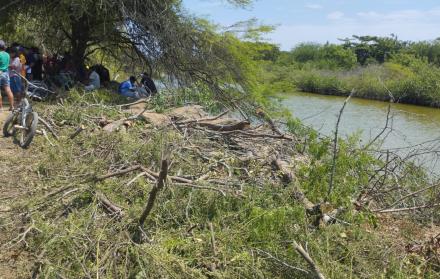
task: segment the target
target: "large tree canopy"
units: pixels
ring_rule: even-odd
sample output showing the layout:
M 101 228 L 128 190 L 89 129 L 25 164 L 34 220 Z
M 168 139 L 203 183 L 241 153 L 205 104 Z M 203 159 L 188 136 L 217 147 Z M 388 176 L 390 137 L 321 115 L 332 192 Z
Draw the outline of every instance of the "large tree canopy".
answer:
M 53 52 L 71 51 L 76 69 L 80 77 L 84 74 L 84 65 L 87 58 L 97 52 L 117 58 L 121 64 L 136 63 L 146 65 L 173 78 L 182 84 L 203 84 L 216 93 L 226 91 L 227 87 L 246 90 L 247 82 L 242 62 L 236 49 L 237 39 L 231 32 L 218 33 L 213 26 L 204 20 L 193 17 L 184 10 L 179 0 L 28 0 L 0 0 L 0 17 L 3 33 L 15 34 L 31 34 L 32 39 Z M 249 4 L 251 0 L 228 0 L 229 3 L 241 6 Z M 27 32 L 22 32 L 25 27 Z

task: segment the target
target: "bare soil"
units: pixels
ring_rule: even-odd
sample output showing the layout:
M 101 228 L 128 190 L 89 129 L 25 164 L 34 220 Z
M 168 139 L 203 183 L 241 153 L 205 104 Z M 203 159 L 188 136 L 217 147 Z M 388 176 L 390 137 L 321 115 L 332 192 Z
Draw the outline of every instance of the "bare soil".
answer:
M 29 186 L 21 178 L 28 175 L 29 171 L 20 164 L 17 164 L 18 160 L 24 162 L 30 158 L 30 150 L 23 150 L 13 143 L 12 138 L 4 138 L 2 134 L 0 137 L 0 250 L 0 279 L 21 278 L 28 278 L 30 269 L 33 265 L 31 259 L 24 250 L 21 244 L 13 246 L 9 243 L 13 238 L 17 236 L 22 228 L 22 217 L 15 207 L 17 203 L 27 197 L 29 192 Z M 9 112 L 0 112 L 0 126 L 1 128 Z

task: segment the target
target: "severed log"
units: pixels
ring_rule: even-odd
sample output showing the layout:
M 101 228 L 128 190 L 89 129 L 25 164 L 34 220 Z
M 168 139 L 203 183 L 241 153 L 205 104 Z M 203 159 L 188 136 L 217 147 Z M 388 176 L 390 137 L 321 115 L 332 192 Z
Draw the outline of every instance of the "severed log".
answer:
M 294 176 L 292 172 L 285 166 L 289 164 L 286 164 L 288 163 L 276 158 L 273 158 L 272 161 L 272 165 L 275 170 L 281 172 L 281 179 L 284 184 L 287 185 L 293 182 L 294 178 Z
M 301 255 L 308 264 L 313 271 L 317 279 L 325 279 L 324 275 L 321 272 L 319 268 L 310 256 L 304 249 L 304 248 L 295 241 L 293 241 L 293 246 L 296 251 Z
M 122 209 L 114 204 L 102 193 L 97 191 L 96 194 L 97 199 L 100 201 L 104 208 L 105 209 L 111 214 L 114 215 L 122 216 L 123 214 L 123 213 Z
M 224 125 L 214 124 L 206 122 L 197 122 L 197 125 L 201 127 L 204 127 L 210 130 L 216 131 L 220 131 L 225 132 L 232 131 L 243 130 L 249 127 L 250 126 L 250 122 L 248 121 L 241 121 L 239 122 L 234 124 L 228 125 Z
M 174 123 L 177 125 L 186 125 L 194 123 L 204 122 L 209 121 L 213 121 L 218 119 L 226 115 L 229 111 L 230 110 L 226 110 L 226 111 L 214 117 L 208 118 L 202 118 L 193 120 L 189 120 L 181 121 Z

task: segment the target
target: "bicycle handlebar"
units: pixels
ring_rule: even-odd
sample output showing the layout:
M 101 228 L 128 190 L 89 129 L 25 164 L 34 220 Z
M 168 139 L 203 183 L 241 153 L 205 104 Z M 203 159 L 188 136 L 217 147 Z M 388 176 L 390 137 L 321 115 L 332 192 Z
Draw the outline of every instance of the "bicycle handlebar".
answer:
M 11 71 L 13 72 L 19 76 L 23 79 L 30 85 L 35 88 L 46 91 L 52 94 L 58 94 L 56 93 L 55 92 L 45 88 L 37 86 L 21 75 L 21 74 L 14 70 Z

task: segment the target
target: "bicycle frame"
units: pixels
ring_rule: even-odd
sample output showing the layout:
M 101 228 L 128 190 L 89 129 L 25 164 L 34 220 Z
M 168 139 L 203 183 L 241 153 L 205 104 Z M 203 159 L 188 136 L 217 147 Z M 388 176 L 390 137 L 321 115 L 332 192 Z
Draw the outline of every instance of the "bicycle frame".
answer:
M 27 116 L 28 114 L 33 112 L 32 106 L 25 96 L 21 102 L 21 103 L 19 107 L 20 118 L 20 123 L 22 127 L 26 127 L 26 122 Z

